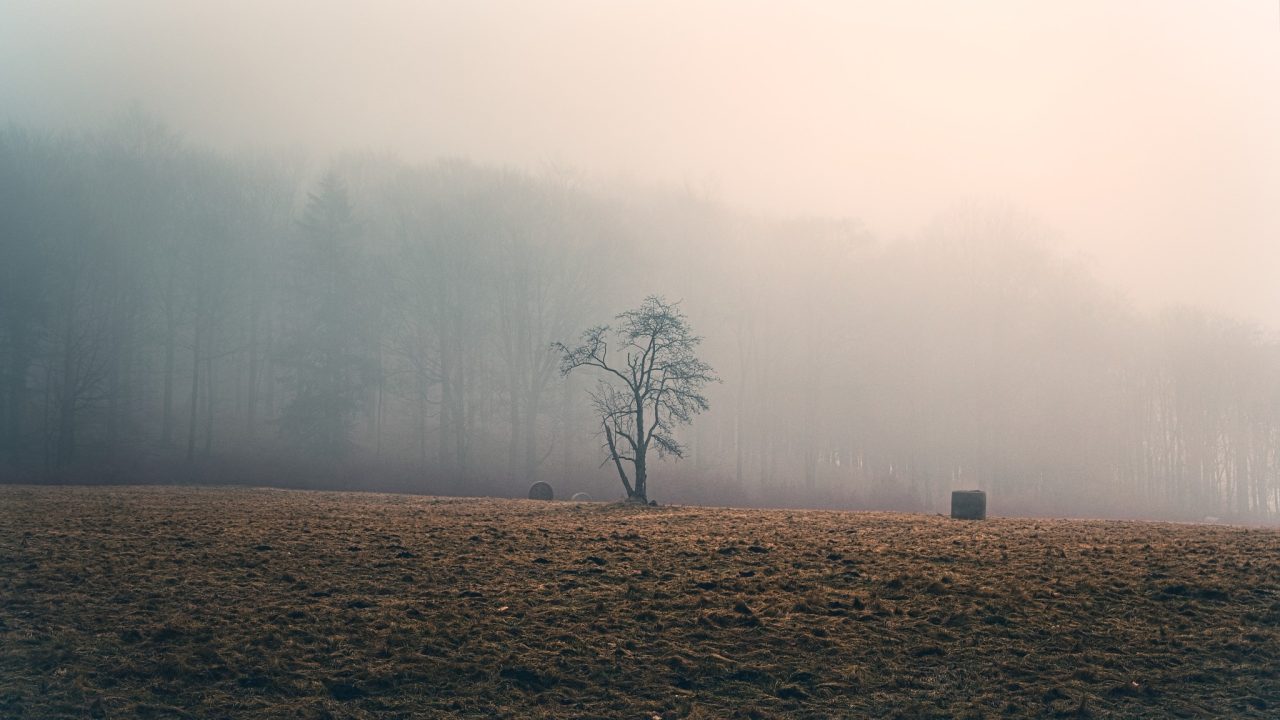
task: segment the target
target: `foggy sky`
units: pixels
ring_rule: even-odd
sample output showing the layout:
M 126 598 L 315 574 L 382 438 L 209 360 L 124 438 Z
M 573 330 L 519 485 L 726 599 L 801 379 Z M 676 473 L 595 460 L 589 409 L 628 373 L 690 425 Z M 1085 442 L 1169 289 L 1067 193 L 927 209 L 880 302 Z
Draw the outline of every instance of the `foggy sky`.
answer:
M 325 153 L 354 148 L 391 151 L 414 160 L 449 154 L 526 168 L 559 163 L 599 176 L 688 186 L 757 212 L 857 217 L 884 239 L 914 233 L 936 213 L 972 200 L 1013 205 L 1056 229 L 1060 252 L 1093 256 L 1101 279 L 1128 292 L 1141 307 L 1187 302 L 1280 327 L 1280 7 L 1266 0 L 1031 3 L 1023 2 L 680 2 L 229 2 L 0 0 L 0 119 L 39 127 L 92 128 L 137 102 L 192 139 L 228 145 L 296 145 Z

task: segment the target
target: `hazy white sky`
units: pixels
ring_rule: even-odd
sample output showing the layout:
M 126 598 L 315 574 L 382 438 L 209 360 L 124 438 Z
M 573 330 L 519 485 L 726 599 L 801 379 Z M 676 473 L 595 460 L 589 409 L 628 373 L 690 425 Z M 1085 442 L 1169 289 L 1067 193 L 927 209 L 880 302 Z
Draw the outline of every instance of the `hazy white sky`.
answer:
M 247 0 L 0 0 L 0 119 L 68 127 L 97 125 L 136 101 L 194 139 L 222 143 L 392 150 L 413 160 L 446 154 L 526 167 L 560 162 L 594 174 L 711 188 L 724 200 L 763 212 L 853 216 L 884 238 L 914 232 L 939 211 L 973 200 L 1019 206 L 1060 231 L 1063 252 L 1090 254 L 1104 280 L 1127 289 L 1141 305 L 1186 301 L 1280 326 L 1280 4 L 1273 0 L 1167 0 L 784 2 L 599 2 L 347 2 Z

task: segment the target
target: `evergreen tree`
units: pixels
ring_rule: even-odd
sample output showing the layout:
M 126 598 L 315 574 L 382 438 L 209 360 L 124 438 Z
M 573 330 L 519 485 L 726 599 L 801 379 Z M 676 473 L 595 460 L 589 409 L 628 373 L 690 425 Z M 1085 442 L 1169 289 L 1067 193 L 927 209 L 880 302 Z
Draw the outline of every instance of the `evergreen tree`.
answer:
M 367 341 L 368 326 L 363 273 L 366 263 L 359 246 L 359 230 L 346 189 L 341 180 L 332 173 L 323 178 L 309 200 L 299 224 L 298 239 L 291 257 L 292 270 L 287 337 L 281 361 L 287 371 L 285 380 L 293 391 L 282 412 L 281 425 L 284 434 L 306 449 L 332 456 L 346 452 L 352 426 L 361 409 L 365 390 L 373 381 L 374 368 Z

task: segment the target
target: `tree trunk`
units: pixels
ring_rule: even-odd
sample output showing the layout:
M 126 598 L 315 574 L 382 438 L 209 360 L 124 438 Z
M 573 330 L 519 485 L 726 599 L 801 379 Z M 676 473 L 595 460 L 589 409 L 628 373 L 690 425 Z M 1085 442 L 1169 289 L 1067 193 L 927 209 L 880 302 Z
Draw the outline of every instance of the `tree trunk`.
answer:
M 383 441 L 382 437 L 384 420 L 385 380 L 385 375 L 382 371 L 381 364 L 381 354 L 379 351 L 379 369 L 375 400 L 375 421 L 374 425 L 375 447 L 375 454 L 380 457 L 383 450 Z
M 176 314 L 174 310 L 174 281 L 173 274 L 171 271 L 167 280 L 165 307 L 165 359 L 163 383 L 161 440 L 163 445 L 168 446 L 172 443 L 172 437 L 173 417 L 172 408 L 175 365 L 175 350 L 177 327 Z
M 635 492 L 627 477 L 618 455 L 615 438 L 613 432 L 606 422 L 604 428 L 611 459 L 612 459 L 628 497 L 628 501 L 636 497 Z
M 199 316 L 193 324 L 193 350 L 192 375 L 190 393 L 190 401 L 186 459 L 189 464 L 194 458 L 198 412 L 199 382 L 200 378 L 200 342 L 201 338 Z
M 636 428 L 635 432 L 637 440 L 635 451 L 635 479 L 634 492 L 631 499 L 641 502 L 647 503 L 647 466 L 646 457 L 648 444 L 644 424 L 644 409 L 640 397 L 636 396 Z
M 214 361 L 212 352 L 206 360 L 205 399 L 205 433 L 203 453 L 207 459 L 212 453 L 214 417 Z
M 428 388 L 426 379 L 420 372 L 416 412 L 418 425 L 417 432 L 419 443 L 419 464 L 424 469 L 427 464 L 427 440 Z
M 521 416 L 519 385 L 515 372 L 508 373 L 509 401 L 510 440 L 508 450 L 508 470 L 513 476 L 522 473 L 523 468 L 521 464 L 521 444 L 524 427 Z M 520 479 L 527 480 L 529 476 L 525 475 Z
M 61 384 L 59 395 L 59 422 L 55 457 L 57 466 L 65 466 L 70 460 L 75 450 L 75 421 L 76 385 L 74 351 L 75 297 L 74 290 L 70 290 L 68 294 L 62 352 Z
M 255 275 L 254 285 L 249 316 L 248 370 L 247 391 L 245 402 L 245 425 L 246 435 L 250 442 L 255 441 L 257 413 L 257 397 L 259 381 L 259 326 L 261 311 L 261 304 L 260 293 Z
M 437 449 L 437 465 L 442 468 L 457 469 L 451 467 L 450 450 L 452 446 L 452 437 L 451 433 L 455 431 L 454 422 L 454 405 L 453 396 L 455 389 L 453 384 L 452 365 L 450 354 L 442 338 L 439 354 L 440 361 L 441 396 L 440 409 L 437 415 L 439 442 Z
M 524 402 L 524 421 L 525 447 L 524 460 L 525 474 L 526 478 L 532 478 L 536 475 L 538 467 L 542 461 L 537 455 L 537 425 L 539 409 L 536 395 L 531 392 Z
M 25 319 L 16 318 L 11 332 L 12 344 L 10 360 L 8 394 L 5 433 L 5 444 L 12 464 L 17 465 L 21 451 L 23 413 L 26 402 L 26 385 L 28 366 L 30 361 L 27 346 L 28 333 Z

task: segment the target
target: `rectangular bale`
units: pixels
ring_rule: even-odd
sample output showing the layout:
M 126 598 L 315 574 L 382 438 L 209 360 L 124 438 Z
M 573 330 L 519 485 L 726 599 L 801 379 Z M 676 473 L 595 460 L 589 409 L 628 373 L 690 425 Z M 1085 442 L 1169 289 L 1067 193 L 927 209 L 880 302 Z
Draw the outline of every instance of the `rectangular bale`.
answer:
M 951 508 L 951 518 L 956 519 L 981 520 L 986 519 L 986 495 L 984 491 L 978 490 L 959 490 L 952 493 Z

